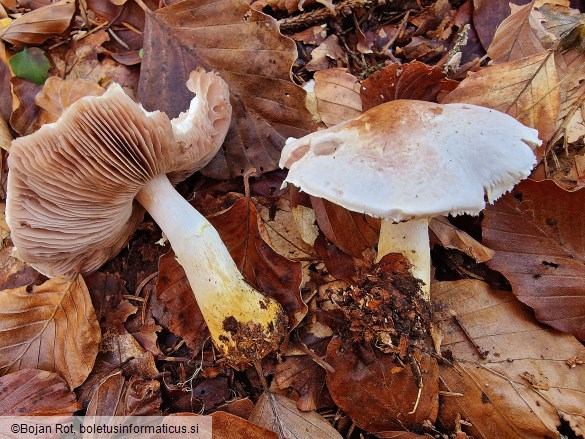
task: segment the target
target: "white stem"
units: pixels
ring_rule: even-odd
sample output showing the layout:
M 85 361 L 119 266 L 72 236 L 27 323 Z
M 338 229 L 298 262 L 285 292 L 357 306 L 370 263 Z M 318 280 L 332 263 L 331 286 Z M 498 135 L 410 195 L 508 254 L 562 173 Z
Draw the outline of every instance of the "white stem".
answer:
M 429 238 L 428 231 L 429 219 L 414 219 L 405 222 L 395 223 L 385 220 L 382 221 L 378 246 L 377 262 L 379 262 L 384 255 L 391 253 L 399 253 L 406 257 L 410 262 L 412 275 L 424 283 L 421 288 L 424 297 L 428 302 L 430 299 L 430 271 L 431 267 Z
M 144 186 L 136 196 L 137 201 L 147 210 L 166 235 L 175 253 L 177 260 L 183 267 L 197 301 L 216 345 L 230 361 L 237 362 L 255 361 L 277 347 L 283 333 L 285 318 L 280 305 L 275 301 L 262 295 L 246 283 L 215 228 L 174 189 L 164 174 L 152 180 Z

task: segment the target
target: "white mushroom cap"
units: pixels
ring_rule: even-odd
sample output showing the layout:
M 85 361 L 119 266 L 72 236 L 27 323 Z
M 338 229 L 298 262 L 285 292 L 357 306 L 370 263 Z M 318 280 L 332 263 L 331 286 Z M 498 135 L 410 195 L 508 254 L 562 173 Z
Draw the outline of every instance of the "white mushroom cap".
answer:
M 143 185 L 158 175 L 172 173 L 168 176 L 176 182 L 205 165 L 220 147 L 227 132 L 231 115 L 227 84 L 216 74 L 197 70 L 192 73 L 188 83 L 189 89 L 197 93 L 187 113 L 172 121 L 162 112 L 146 112 L 114 83 L 103 96 L 82 98 L 67 109 L 57 122 L 43 126 L 36 133 L 13 141 L 8 161 L 9 171 L 6 215 L 17 256 L 47 275 L 68 277 L 78 272 L 85 274 L 94 271 L 123 248 L 142 218 L 144 210 L 133 198 Z
M 286 181 L 314 196 L 324 198 L 350 210 L 397 222 L 440 215 L 477 214 L 485 207 L 485 200 L 492 202 L 511 189 L 519 181 L 528 176 L 536 161 L 532 148 L 541 144 L 536 130 L 527 127 L 508 115 L 495 110 L 468 104 L 456 103 L 442 105 L 428 102 L 408 100 L 395 100 L 375 107 L 354 119 L 298 139 L 289 139 L 282 152 L 280 166 L 290 168 Z

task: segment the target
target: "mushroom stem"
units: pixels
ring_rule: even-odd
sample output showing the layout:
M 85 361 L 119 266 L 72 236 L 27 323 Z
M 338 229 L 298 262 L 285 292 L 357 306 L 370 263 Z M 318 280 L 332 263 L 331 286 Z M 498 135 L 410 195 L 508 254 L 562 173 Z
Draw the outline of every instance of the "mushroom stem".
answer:
M 428 218 L 414 219 L 398 223 L 395 223 L 390 220 L 382 220 L 378 248 L 377 263 L 381 260 L 384 255 L 391 253 L 400 253 L 408 259 L 411 265 L 411 272 L 415 278 L 421 280 L 424 284 L 421 289 L 424 298 L 428 301 L 430 300 L 430 250 L 428 230 L 429 222 Z
M 231 363 L 244 363 L 256 361 L 277 348 L 284 335 L 286 317 L 281 307 L 276 301 L 261 294 L 246 283 L 215 228 L 174 189 L 165 174 L 148 182 L 136 195 L 136 200 L 146 209 L 161 228 L 169 240 L 178 261 L 184 269 L 196 300 L 201 310 L 216 346 Z

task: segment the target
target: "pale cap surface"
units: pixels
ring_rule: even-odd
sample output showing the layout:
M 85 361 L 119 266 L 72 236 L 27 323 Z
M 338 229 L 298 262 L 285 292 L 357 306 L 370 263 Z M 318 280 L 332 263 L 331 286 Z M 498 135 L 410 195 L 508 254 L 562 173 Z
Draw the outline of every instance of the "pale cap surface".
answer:
M 298 139 L 289 139 L 282 152 L 280 166 L 290 168 L 285 181 L 314 196 L 326 199 L 350 210 L 397 222 L 440 215 L 477 214 L 485 207 L 486 201 L 492 202 L 511 189 L 515 184 L 529 175 L 536 161 L 533 148 L 541 144 L 536 130 L 527 127 L 508 115 L 488 108 L 463 103 L 441 104 L 410 100 L 396 100 L 375 107 L 354 119 Z

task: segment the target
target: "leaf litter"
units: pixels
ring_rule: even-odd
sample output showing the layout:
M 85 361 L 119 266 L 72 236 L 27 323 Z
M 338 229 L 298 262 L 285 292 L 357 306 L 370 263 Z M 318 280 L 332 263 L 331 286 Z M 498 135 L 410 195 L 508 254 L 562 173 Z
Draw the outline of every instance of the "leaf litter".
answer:
M 286 1 L 254 2 L 190 0 L 170 3 L 87 1 L 87 14 L 80 14 L 71 0 L 50 4 L 2 2 L 6 18 L 1 25 L 3 139 L 28 134 L 53 121 L 76 99 L 101 93 L 112 82 L 120 83 L 149 110 L 161 109 L 173 116 L 184 110 L 188 98 L 180 91 L 189 70 L 198 66 L 216 70 L 229 82 L 234 116 L 224 147 L 202 173 L 180 184 L 178 190 L 213 222 L 248 282 L 281 302 L 292 321 L 281 351 L 263 360 L 260 375 L 255 368 L 233 368 L 216 353 L 182 270 L 154 224 L 147 219 L 123 251 L 91 277 L 69 281 L 46 278 L 12 257 L 9 231 L 1 221 L 0 316 L 2 357 L 0 411 L 6 414 L 18 407 L 27 413 L 110 414 L 213 413 L 217 437 L 457 437 L 497 438 L 583 435 L 585 421 L 582 414 L 585 355 L 583 349 L 583 252 L 581 202 L 585 173 L 583 145 L 583 13 L 564 2 L 445 1 L 389 2 L 351 0 L 335 3 Z M 381 103 L 396 99 L 475 103 L 504 111 L 538 130 L 545 143 L 538 153 L 542 160 L 532 177 L 486 210 L 482 224 L 462 218 L 432 220 L 435 268 L 430 313 L 404 261 L 391 255 L 373 264 L 380 222 L 279 186 L 286 174 L 275 170 L 285 140 L 343 121 Z M 42 51 L 50 61 L 49 78 L 41 86 L 14 75 L 7 60 L 24 48 Z M 21 324 L 49 324 L 65 336 L 16 334 L 13 329 Z M 50 316 L 30 311 L 40 302 L 67 309 Z M 6 152 L 2 152 L 1 205 L 6 197 Z M 82 347 L 78 355 L 59 356 L 65 345 Z M 40 396 L 49 391 L 56 403 L 47 407 Z M 72 316 L 83 317 L 83 324 L 63 326 Z M 454 256 L 445 268 L 444 247 Z M 483 278 L 504 291 L 467 277 Z M 21 348 L 14 350 L 14 337 L 20 337 Z M 316 86 L 300 88 L 314 79 Z

